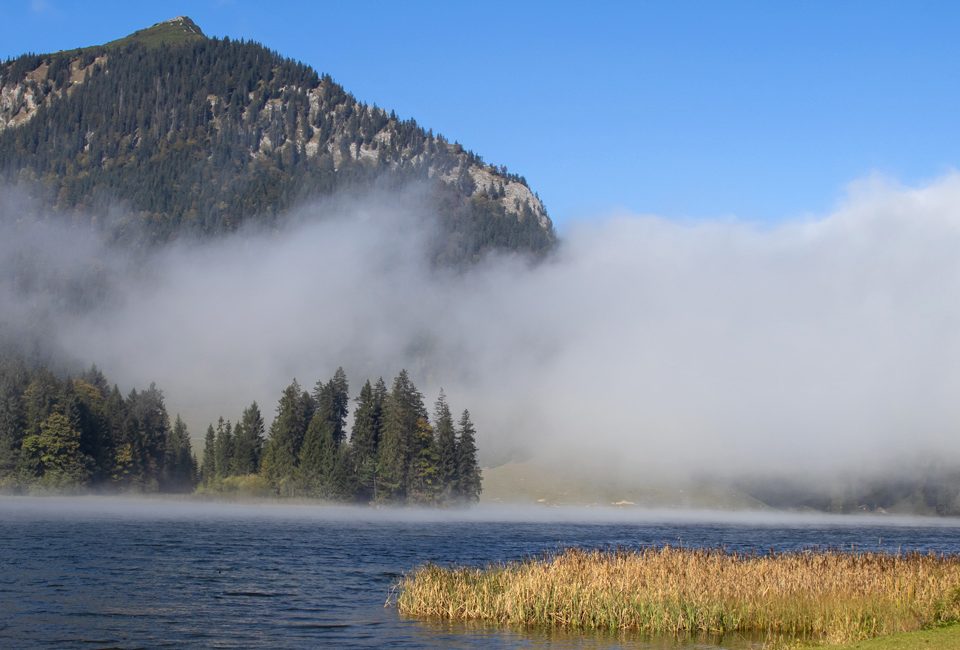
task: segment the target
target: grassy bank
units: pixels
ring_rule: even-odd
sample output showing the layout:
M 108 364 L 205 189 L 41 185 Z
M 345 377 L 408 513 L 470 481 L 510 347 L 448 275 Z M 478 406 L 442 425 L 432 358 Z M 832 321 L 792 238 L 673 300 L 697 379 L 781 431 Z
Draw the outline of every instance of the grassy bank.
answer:
M 960 621 L 960 556 L 948 556 L 826 552 L 752 556 L 713 551 L 664 548 L 630 552 L 590 552 L 571 550 L 552 557 L 479 569 L 424 566 L 402 580 L 397 601 L 400 614 L 421 618 L 486 621 L 501 624 L 599 630 L 630 630 L 653 635 L 744 633 L 774 639 L 843 643 Z
M 802 650 L 916 650 L 920 649 L 935 650 L 960 650 L 960 625 L 954 625 L 926 630 L 910 632 L 839 645 L 817 646 L 805 646 Z

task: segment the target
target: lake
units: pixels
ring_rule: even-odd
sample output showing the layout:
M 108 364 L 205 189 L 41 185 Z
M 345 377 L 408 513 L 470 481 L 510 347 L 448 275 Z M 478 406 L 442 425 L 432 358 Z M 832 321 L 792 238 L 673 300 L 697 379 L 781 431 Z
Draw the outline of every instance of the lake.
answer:
M 399 576 L 424 562 L 477 565 L 525 558 L 573 546 L 595 548 L 659 546 L 722 547 L 738 551 L 765 552 L 827 547 L 858 550 L 960 552 L 960 520 L 922 518 L 561 508 L 480 507 L 463 511 L 385 510 L 299 504 L 233 504 L 156 499 L 0 497 L 0 647 L 238 647 L 598 647 L 677 648 L 677 643 L 624 636 L 586 635 L 439 624 L 402 619 L 392 607 L 384 607 Z M 741 638 L 684 643 L 691 648 L 744 648 L 751 644 Z

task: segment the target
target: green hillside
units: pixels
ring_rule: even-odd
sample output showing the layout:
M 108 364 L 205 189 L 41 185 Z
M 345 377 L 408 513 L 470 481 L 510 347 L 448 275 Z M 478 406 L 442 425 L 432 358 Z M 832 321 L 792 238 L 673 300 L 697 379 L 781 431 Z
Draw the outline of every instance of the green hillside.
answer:
M 25 55 L 0 65 L 0 171 L 8 181 L 31 185 L 51 207 L 97 215 L 120 203 L 131 220 L 148 225 L 149 239 L 164 242 L 185 231 L 209 236 L 232 231 L 251 219 L 272 224 L 281 214 L 307 200 L 345 190 L 364 191 L 372 187 L 394 188 L 420 182 L 444 229 L 433 250 L 436 260 L 452 263 L 471 262 L 492 249 L 545 254 L 556 240 L 544 207 L 522 177 L 483 162 L 478 155 L 391 112 L 358 101 L 329 77 L 253 42 L 207 38 L 188 17 L 163 22 L 102 46 L 45 55 Z

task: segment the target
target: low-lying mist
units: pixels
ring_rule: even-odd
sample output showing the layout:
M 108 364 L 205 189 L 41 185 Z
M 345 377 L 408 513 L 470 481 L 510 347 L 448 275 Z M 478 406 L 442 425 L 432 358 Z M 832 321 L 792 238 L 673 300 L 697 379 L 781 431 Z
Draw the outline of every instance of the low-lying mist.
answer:
M 696 510 L 692 509 L 657 509 L 567 506 L 549 507 L 513 504 L 483 505 L 459 508 L 407 507 L 372 508 L 364 506 L 292 502 L 288 500 L 228 501 L 205 501 L 187 497 L 177 499 L 169 496 L 148 498 L 129 496 L 78 496 L 64 497 L 42 496 L 0 496 L 0 514 L 4 521 L 127 519 L 156 520 L 229 520 L 233 519 L 304 520 L 368 523 L 449 523 L 458 522 L 616 524 L 711 524 L 787 528 L 824 527 L 916 527 L 948 529 L 960 528 L 960 519 L 942 517 L 864 514 L 845 515 L 813 512 Z
M 675 221 L 648 215 L 616 215 L 572 225 L 555 255 L 537 266 L 515 257 L 493 256 L 467 271 L 436 269 L 428 260 L 436 223 L 415 192 L 326 201 L 301 208 L 282 228 L 244 231 L 216 240 L 175 242 L 148 254 L 108 247 L 89 229 L 21 217 L 29 207 L 11 198 L 0 202 L 0 303 L 6 336 L 39 332 L 81 364 L 95 363 L 127 389 L 154 381 L 165 391 L 169 411 L 183 413 L 195 437 L 220 414 L 235 419 L 254 398 L 269 416 L 282 389 L 294 376 L 307 387 L 344 366 L 355 392 L 365 378 L 390 377 L 405 366 L 430 405 L 442 385 L 454 410 L 469 408 L 477 425 L 480 454 L 488 460 L 528 457 L 614 476 L 654 479 L 772 477 L 818 482 L 833 477 L 877 477 L 931 457 L 950 464 L 960 460 L 960 176 L 955 172 L 921 187 L 908 188 L 872 178 L 856 184 L 832 213 L 768 225 L 731 220 Z M 93 286 L 96 309 L 74 303 Z

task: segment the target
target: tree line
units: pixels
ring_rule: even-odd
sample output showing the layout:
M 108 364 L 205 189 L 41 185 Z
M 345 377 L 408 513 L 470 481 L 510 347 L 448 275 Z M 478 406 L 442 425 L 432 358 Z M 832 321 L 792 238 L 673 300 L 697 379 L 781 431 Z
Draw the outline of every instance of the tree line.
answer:
M 180 492 L 217 492 L 246 487 L 277 496 L 299 496 L 353 502 L 436 504 L 478 501 L 482 476 L 477 460 L 476 431 L 466 410 L 455 420 L 442 390 L 435 403 L 431 421 L 421 395 L 405 370 L 398 374 L 389 390 L 383 380 L 365 382 L 355 402 L 349 437 L 347 427 L 350 404 L 346 375 L 341 367 L 328 382 L 318 381 L 311 393 L 302 389 L 296 379 L 282 391 L 269 432 L 256 401 L 234 422 L 222 419 L 207 428 L 201 464 L 195 458 L 186 424 L 178 414 L 171 423 L 161 390 L 154 386 L 124 395 L 95 367 L 76 376 L 62 376 L 42 366 L 32 366 L 18 360 L 4 359 L 0 361 L 0 490 Z
M 247 407 L 235 424 L 221 417 L 216 426 L 210 425 L 206 431 L 201 478 L 204 488 L 212 491 L 228 489 L 242 483 L 261 486 L 278 495 L 362 502 L 431 504 L 478 501 L 481 490 L 481 473 L 477 460 L 476 433 L 468 411 L 464 410 L 456 422 L 442 390 L 435 402 L 431 421 L 421 395 L 405 370 L 399 373 L 389 390 L 382 378 L 364 383 L 356 400 L 348 439 L 347 420 L 350 407 L 349 388 L 343 368 L 339 368 L 330 380 L 318 382 L 309 393 L 295 380 L 283 390 L 276 409 L 276 415 L 266 438 L 263 418 L 256 402 Z
M 76 376 L 59 376 L 44 366 L 31 366 L 19 360 L 3 359 L 0 363 L 0 487 L 9 490 L 47 489 L 61 491 L 92 490 L 127 490 L 145 492 L 190 492 L 195 488 L 197 468 L 186 425 L 178 415 L 171 426 L 161 390 L 152 384 L 145 390 L 133 390 L 125 396 L 95 367 Z

